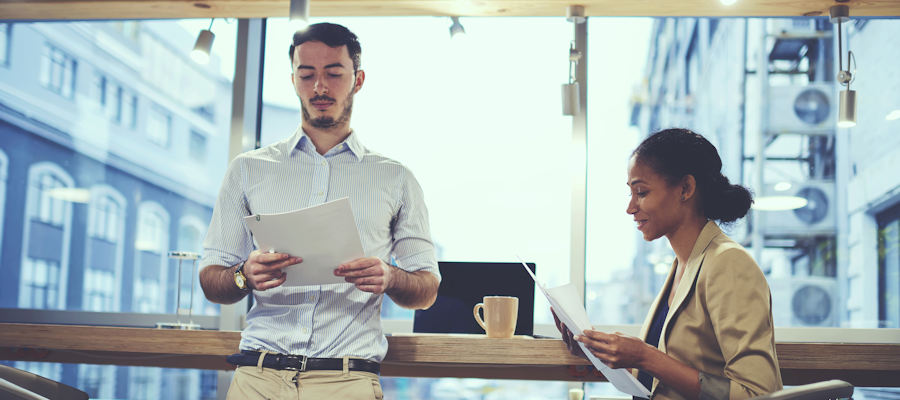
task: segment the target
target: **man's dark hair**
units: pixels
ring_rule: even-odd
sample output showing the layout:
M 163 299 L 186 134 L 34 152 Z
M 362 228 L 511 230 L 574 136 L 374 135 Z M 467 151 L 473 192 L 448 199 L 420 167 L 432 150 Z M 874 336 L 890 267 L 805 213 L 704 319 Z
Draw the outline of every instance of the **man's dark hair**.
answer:
M 292 64 L 295 47 L 309 41 L 316 41 L 321 42 L 333 48 L 347 46 L 349 56 L 353 63 L 353 69 L 354 75 L 360 69 L 361 49 L 357 36 L 347 28 L 341 25 L 329 23 L 318 23 L 310 25 L 307 29 L 295 33 L 293 37 L 293 41 L 289 49 L 289 56 Z

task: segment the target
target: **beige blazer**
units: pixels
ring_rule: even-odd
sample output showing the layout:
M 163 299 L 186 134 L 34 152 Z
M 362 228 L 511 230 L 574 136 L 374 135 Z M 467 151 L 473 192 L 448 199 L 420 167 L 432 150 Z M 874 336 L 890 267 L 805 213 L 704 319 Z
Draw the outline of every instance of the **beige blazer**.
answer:
M 727 390 L 729 400 L 746 399 L 783 389 L 775 348 L 771 296 L 765 276 L 751 256 L 743 247 L 723 233 L 714 221 L 710 221 L 702 230 L 693 248 L 663 327 L 658 348 L 675 359 L 708 375 L 714 375 L 724 379 L 701 380 L 701 389 L 707 396 L 711 385 L 718 385 L 722 393 L 714 397 L 723 398 Z M 664 286 L 652 305 L 641 330 L 641 339 L 646 340 L 653 318 L 673 284 L 677 261 L 672 265 Z M 651 398 L 655 400 L 670 399 L 686 399 L 682 395 L 654 379 Z

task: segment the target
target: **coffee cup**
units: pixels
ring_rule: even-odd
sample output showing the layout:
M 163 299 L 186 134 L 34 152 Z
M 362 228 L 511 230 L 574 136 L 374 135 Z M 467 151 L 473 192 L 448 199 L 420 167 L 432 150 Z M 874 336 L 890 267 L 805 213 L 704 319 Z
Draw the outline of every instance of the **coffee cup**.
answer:
M 473 310 L 476 321 L 486 332 L 488 338 L 512 338 L 514 334 L 517 322 L 518 306 L 519 301 L 517 297 L 503 296 L 485 296 L 482 303 L 478 303 Z M 484 316 L 483 320 L 479 311 L 483 308 Z

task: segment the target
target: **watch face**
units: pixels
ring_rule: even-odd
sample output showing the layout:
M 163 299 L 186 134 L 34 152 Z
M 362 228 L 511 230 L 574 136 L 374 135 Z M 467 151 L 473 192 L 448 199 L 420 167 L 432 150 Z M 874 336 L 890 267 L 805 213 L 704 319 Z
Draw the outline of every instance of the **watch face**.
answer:
M 245 280 L 243 276 L 239 275 L 235 275 L 235 281 L 237 285 L 239 288 L 244 289 L 246 286 Z

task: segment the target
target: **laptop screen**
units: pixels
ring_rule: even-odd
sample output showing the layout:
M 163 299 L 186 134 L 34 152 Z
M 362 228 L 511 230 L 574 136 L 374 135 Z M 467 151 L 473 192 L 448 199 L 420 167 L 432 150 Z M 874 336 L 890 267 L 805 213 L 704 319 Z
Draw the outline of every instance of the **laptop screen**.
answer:
M 458 333 L 485 334 L 484 329 L 474 320 L 473 311 L 475 305 L 482 302 L 484 296 L 513 296 L 519 298 L 519 307 L 515 335 L 533 335 L 535 283 L 520 263 L 462 262 L 439 262 L 439 267 L 442 278 L 437 299 L 430 309 L 415 311 L 413 331 L 417 333 Z M 536 264 L 527 263 L 530 269 L 536 273 Z

